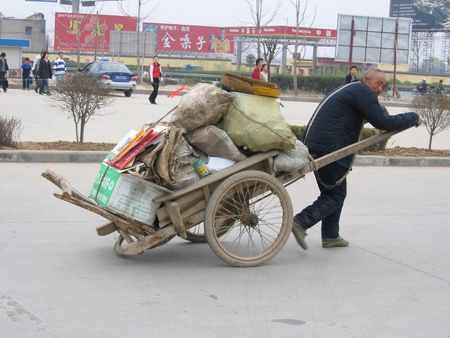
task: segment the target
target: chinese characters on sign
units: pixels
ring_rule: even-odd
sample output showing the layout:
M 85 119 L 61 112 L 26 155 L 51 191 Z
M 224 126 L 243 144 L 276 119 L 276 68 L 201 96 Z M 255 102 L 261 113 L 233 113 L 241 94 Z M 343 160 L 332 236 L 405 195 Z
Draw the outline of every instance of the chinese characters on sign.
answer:
M 136 31 L 136 19 L 124 16 L 95 15 L 71 13 L 55 13 L 55 50 L 74 51 L 80 49 L 80 51 L 93 51 L 97 49 L 102 51 L 109 52 L 110 36 L 109 32 L 113 30 L 118 31 Z
M 156 34 L 155 43 L 155 49 L 158 53 L 176 55 L 190 55 L 215 54 L 219 55 L 226 54 L 232 54 L 234 51 L 234 44 L 233 40 L 235 36 L 257 36 L 257 29 L 254 27 L 221 27 L 199 26 L 191 26 L 171 24 L 144 23 L 144 31 L 154 32 Z M 261 35 L 268 36 L 268 35 L 293 37 L 297 36 L 301 37 L 314 38 L 336 39 L 336 30 L 305 28 L 288 27 L 284 26 L 274 26 L 272 27 L 264 27 L 261 31 Z
M 202 26 L 191 26 L 170 24 L 144 23 L 144 31 L 150 31 L 156 33 L 155 44 L 155 48 L 158 52 L 171 51 L 177 52 L 184 55 L 197 55 L 205 53 L 216 53 L 224 54 L 233 53 L 233 42 L 228 39 L 225 28 Z

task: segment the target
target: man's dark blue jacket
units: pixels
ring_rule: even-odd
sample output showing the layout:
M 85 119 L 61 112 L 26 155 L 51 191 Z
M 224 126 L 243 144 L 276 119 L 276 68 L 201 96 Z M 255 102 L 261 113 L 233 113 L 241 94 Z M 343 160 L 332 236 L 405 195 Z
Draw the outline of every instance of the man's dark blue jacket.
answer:
M 322 155 L 330 153 L 357 142 L 359 138 L 363 121 L 366 120 L 378 129 L 388 131 L 406 129 L 416 124 L 420 117 L 415 113 L 405 113 L 391 116 L 386 113 L 385 108 L 381 106 L 375 93 L 369 86 L 362 82 L 354 82 L 349 84 L 339 87 L 329 94 L 319 105 L 309 123 L 308 127 L 302 137 L 302 141 L 307 146 L 311 153 L 317 152 Z M 338 161 L 338 163 L 347 167 L 350 166 L 353 155 L 347 157 Z

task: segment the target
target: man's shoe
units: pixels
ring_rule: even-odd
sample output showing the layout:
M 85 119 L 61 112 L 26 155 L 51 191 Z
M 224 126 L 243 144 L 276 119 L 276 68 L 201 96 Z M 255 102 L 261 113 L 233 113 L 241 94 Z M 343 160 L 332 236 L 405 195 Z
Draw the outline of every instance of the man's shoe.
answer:
M 294 218 L 292 232 L 294 235 L 299 245 L 305 250 L 309 249 L 305 241 L 305 237 L 307 236 L 306 231 Z
M 322 244 L 323 248 L 342 247 L 347 247 L 349 244 L 349 242 L 340 237 L 336 237 L 338 238 L 322 238 Z

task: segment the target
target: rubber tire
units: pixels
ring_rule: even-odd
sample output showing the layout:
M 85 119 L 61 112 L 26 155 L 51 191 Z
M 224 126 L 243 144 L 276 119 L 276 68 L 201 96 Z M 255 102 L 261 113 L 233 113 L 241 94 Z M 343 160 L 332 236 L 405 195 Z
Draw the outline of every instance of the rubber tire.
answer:
M 214 190 L 208 202 L 205 212 L 205 231 L 208 243 L 215 254 L 226 263 L 238 267 L 252 267 L 260 265 L 270 260 L 283 248 L 291 233 L 293 222 L 293 210 L 290 196 L 282 184 L 274 177 L 262 171 L 248 170 L 233 175 L 226 179 Z M 273 192 L 267 196 L 263 193 L 258 194 L 255 201 L 250 204 L 250 193 L 255 192 L 254 183 L 264 190 L 269 189 Z M 227 224 L 225 233 L 222 227 L 218 233 L 219 219 L 226 221 L 233 219 L 231 226 Z M 245 212 L 254 223 L 250 225 L 244 223 L 244 216 Z M 240 200 L 235 199 L 236 195 Z
M 187 240 L 194 243 L 206 243 L 207 241 L 206 234 L 205 236 L 204 229 L 204 223 L 202 222 L 191 228 L 187 230 L 186 231 L 187 238 L 185 239 Z
M 133 90 L 129 89 L 131 90 L 128 90 L 124 91 L 125 96 L 127 97 L 131 97 L 131 96 L 133 92 Z

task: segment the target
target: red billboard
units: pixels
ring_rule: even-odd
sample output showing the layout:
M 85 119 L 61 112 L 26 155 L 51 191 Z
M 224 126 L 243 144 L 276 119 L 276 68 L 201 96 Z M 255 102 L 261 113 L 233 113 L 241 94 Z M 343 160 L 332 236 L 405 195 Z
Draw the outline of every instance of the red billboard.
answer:
M 154 23 L 143 23 L 144 31 L 155 33 L 155 50 L 157 54 L 174 55 L 197 56 L 209 54 L 233 54 L 234 50 L 234 43 L 233 41 L 235 36 L 257 36 L 257 31 L 256 27 L 222 27 L 200 26 Z M 306 28 L 300 27 L 298 30 L 298 37 L 325 39 L 336 39 L 337 34 L 337 30 L 328 29 Z M 279 26 L 270 26 L 261 29 L 261 36 L 274 36 L 293 37 L 297 36 L 297 27 Z
M 234 50 L 233 36 L 230 36 L 227 32 L 228 28 L 218 27 L 169 24 L 150 23 L 143 23 L 144 31 L 155 33 L 155 51 L 160 54 L 181 55 L 196 56 L 208 54 L 233 54 Z
M 55 37 L 54 46 L 55 50 L 70 51 L 75 51 L 79 49 L 82 51 L 90 51 L 101 50 L 105 52 L 109 52 L 110 35 L 109 32 L 113 30 L 136 31 L 136 18 L 124 16 L 96 15 L 88 14 L 66 13 L 55 13 Z

